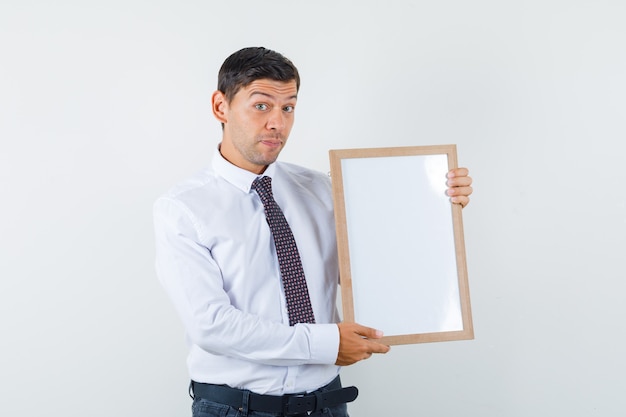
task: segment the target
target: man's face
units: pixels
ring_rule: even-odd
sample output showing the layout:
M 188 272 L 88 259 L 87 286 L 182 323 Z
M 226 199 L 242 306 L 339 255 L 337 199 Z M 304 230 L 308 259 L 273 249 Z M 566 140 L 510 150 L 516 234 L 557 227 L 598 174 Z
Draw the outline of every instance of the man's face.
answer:
M 294 112 L 297 99 L 297 89 L 295 80 L 284 82 L 267 79 L 260 79 L 239 90 L 229 104 L 220 92 L 213 93 L 213 109 L 216 116 L 224 125 L 223 138 L 220 150 L 225 159 L 239 167 L 255 173 L 262 173 L 268 165 L 274 162 L 285 145 L 294 121 Z

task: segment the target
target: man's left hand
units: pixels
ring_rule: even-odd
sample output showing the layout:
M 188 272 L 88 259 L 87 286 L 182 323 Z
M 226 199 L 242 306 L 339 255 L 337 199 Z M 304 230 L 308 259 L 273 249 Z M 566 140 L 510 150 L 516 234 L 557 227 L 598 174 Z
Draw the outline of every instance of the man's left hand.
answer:
M 449 171 L 447 175 L 447 183 L 448 187 L 447 194 L 450 198 L 451 202 L 455 204 L 460 204 L 463 209 L 470 201 L 469 197 L 473 191 L 471 186 L 472 182 L 472 178 L 468 176 L 469 172 L 467 168 L 457 168 Z

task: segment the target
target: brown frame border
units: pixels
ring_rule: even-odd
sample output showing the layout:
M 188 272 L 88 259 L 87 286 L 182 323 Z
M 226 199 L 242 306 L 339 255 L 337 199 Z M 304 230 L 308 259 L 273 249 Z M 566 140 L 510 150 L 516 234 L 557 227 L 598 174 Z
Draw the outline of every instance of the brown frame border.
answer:
M 428 146 L 347 149 L 329 150 L 331 176 L 335 209 L 335 216 L 340 272 L 341 294 L 343 310 L 343 321 L 348 322 L 355 322 L 353 297 L 350 253 L 348 237 L 343 178 L 341 164 L 342 159 L 359 158 L 368 158 L 446 154 L 448 159 L 448 169 L 452 169 L 457 167 L 456 145 L 436 145 Z M 462 216 L 462 208 L 457 204 L 451 204 L 460 301 L 463 329 L 458 331 L 449 331 L 388 336 L 383 337 L 381 342 L 390 345 L 410 344 L 473 339 L 474 334 L 469 293 Z

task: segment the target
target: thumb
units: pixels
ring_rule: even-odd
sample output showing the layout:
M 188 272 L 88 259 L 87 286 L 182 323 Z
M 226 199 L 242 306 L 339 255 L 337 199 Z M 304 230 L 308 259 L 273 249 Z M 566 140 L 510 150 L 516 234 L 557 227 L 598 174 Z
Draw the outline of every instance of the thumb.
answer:
M 362 336 L 364 336 L 371 339 L 379 339 L 383 337 L 383 332 L 380 330 L 364 326 L 359 326 L 356 331 L 356 333 Z

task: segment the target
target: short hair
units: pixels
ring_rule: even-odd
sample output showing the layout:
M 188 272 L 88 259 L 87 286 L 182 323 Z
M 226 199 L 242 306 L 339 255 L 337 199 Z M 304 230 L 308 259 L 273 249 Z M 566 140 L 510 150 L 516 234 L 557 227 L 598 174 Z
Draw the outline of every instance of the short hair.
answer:
M 244 88 L 254 81 L 260 79 L 268 79 L 285 82 L 295 80 L 297 89 L 299 91 L 300 81 L 299 73 L 297 69 L 291 61 L 281 54 L 272 50 L 261 47 L 246 47 L 230 55 L 224 62 L 219 70 L 218 79 L 218 90 L 224 94 L 227 101 L 230 102 L 240 89 Z

